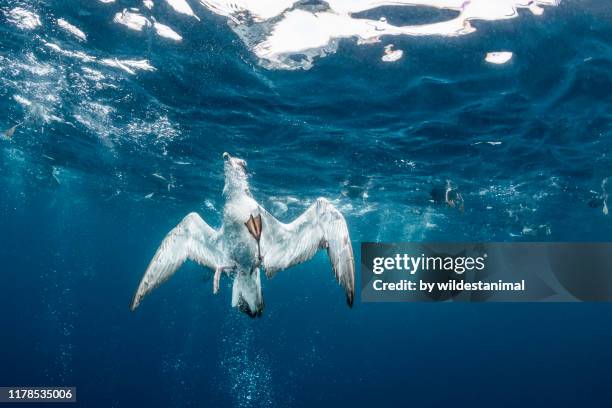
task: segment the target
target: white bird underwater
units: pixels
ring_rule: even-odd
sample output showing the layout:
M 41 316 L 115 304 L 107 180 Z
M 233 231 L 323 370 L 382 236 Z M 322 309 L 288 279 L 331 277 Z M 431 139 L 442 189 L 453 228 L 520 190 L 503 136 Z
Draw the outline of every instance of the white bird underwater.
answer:
M 190 213 L 165 237 L 146 270 L 133 299 L 131 309 L 135 310 L 145 296 L 171 277 L 187 259 L 214 270 L 213 293 L 217 293 L 222 272 L 233 277 L 232 305 L 252 317 L 261 316 L 264 306 L 259 268 L 264 268 L 266 276 L 270 278 L 280 271 L 311 259 L 319 249 L 326 249 L 336 278 L 345 290 L 347 304 L 352 307 L 354 296 L 355 267 L 353 251 L 346 221 L 341 213 L 326 198 L 319 198 L 300 216 L 289 224 L 282 223 L 255 201 L 249 189 L 246 161 L 223 153 L 225 182 L 223 193 L 226 201 L 223 211 L 223 226 L 218 230 L 213 229 L 195 212 Z

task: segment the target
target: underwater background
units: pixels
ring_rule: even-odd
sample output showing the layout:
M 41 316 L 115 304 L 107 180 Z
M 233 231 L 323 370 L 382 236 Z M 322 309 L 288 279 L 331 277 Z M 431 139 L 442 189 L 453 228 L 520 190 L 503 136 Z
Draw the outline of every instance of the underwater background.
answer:
M 134 314 L 128 310 L 131 298 L 148 263 L 165 234 L 189 212 L 196 211 L 215 229 L 221 225 L 224 150 L 248 161 L 254 197 L 285 223 L 295 218 L 319 196 L 329 198 L 346 217 L 358 262 L 361 241 L 610 241 L 612 221 L 607 212 L 607 179 L 612 172 L 612 8 L 606 1 L 563 1 L 540 16 L 523 9 L 515 19 L 472 22 L 478 31 L 465 36 L 383 36 L 378 44 L 361 44 L 346 38 L 297 69 L 279 69 L 261 62 L 226 19 L 195 1 L 188 1 L 195 16 L 176 12 L 184 2 L 94 1 L 0 1 L 0 129 L 7 129 L 0 141 L 0 386 L 76 386 L 79 407 L 363 406 L 609 406 L 612 399 L 612 303 L 491 304 L 443 303 L 372 304 L 359 301 L 349 310 L 324 253 L 263 283 L 265 306 L 263 318 L 252 319 L 230 307 L 231 281 L 222 278 L 220 294 L 213 296 L 211 272 L 190 263 L 148 297 Z M 383 14 L 397 26 L 454 17 L 452 10 L 421 7 L 370 9 L 369 19 Z M 115 22 L 117 14 L 132 6 L 147 17 L 140 31 Z M 513 51 L 510 62 L 498 66 L 483 60 L 489 51 Z M 463 197 L 463 210 L 446 205 L 443 198 L 447 185 Z M 404 50 L 399 61 L 383 62 L 385 45 Z M 176 36 L 153 22 L 162 21 Z

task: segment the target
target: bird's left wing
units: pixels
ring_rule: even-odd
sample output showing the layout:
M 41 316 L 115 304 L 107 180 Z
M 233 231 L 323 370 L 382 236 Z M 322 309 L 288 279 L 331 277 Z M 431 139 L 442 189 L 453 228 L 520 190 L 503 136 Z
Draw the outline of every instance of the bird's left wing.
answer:
M 196 213 L 189 213 L 176 227 L 170 231 L 161 244 L 150 263 L 144 275 L 134 296 L 131 307 L 133 311 L 140 303 L 142 298 L 171 277 L 184 262 L 189 259 L 214 270 L 221 265 L 223 260 L 222 253 L 218 247 L 217 242 L 220 234 L 212 228 Z
M 279 271 L 308 260 L 314 256 L 318 249 L 326 248 L 336 278 L 345 290 L 348 305 L 352 307 L 354 296 L 354 273 L 355 269 L 353 252 L 347 225 L 343 216 L 328 200 L 320 198 L 292 223 L 286 224 L 280 222 L 265 210 L 261 208 L 262 218 L 261 251 L 263 260 L 262 261 L 267 277 L 272 277 Z

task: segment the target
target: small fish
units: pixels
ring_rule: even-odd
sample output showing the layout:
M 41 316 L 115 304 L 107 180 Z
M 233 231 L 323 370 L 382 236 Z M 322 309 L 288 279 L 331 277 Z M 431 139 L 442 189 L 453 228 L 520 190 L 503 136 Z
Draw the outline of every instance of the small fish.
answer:
M 12 127 L 5 131 L 5 136 L 10 139 L 11 138 L 12 138 L 16 130 L 16 128 L 22 124 L 22 122 L 18 123 Z
M 170 178 L 170 180 L 167 185 L 167 191 L 171 191 L 169 190 L 176 188 L 175 181 L 176 181 L 173 175 L 171 175 Z
M 478 142 L 473 143 L 473 145 L 479 145 L 485 143 L 493 146 L 500 145 L 503 143 L 500 141 L 480 141 Z
M 59 174 L 59 170 L 57 167 L 53 166 L 52 167 L 52 174 L 51 172 L 52 177 L 57 184 L 57 185 L 61 185 L 61 183 L 58 176 Z
M 605 178 L 602 182 L 601 186 L 602 190 L 603 207 L 602 211 L 604 215 L 608 215 L 609 213 L 608 207 L 607 205 L 608 195 L 606 187 L 607 187 L 608 178 Z
M 163 176 L 158 173 L 153 173 L 151 174 L 152 176 L 164 181 L 167 181 L 167 179 Z
M 461 212 L 464 212 L 464 200 L 461 194 L 457 189 L 453 187 L 451 181 L 447 179 L 447 184 L 445 194 L 445 200 L 446 204 L 452 208 L 458 207 Z

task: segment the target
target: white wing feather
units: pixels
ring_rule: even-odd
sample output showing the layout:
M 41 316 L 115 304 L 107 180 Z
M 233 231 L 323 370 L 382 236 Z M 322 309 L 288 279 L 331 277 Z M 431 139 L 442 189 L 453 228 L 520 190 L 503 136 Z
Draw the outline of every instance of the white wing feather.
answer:
M 185 261 L 189 259 L 209 268 L 215 269 L 222 264 L 222 253 L 217 247 L 219 233 L 213 229 L 196 213 L 189 213 L 176 227 L 170 231 L 161 244 L 150 263 L 142 279 L 136 292 L 131 307 L 132 311 L 139 305 L 144 296 L 170 278 Z
M 262 227 L 261 248 L 264 268 L 268 278 L 273 276 L 279 271 L 311 259 L 320 248 L 326 248 L 336 278 L 345 290 L 347 302 L 352 307 L 354 296 L 354 273 L 355 269 L 353 252 L 346 221 L 340 212 L 326 199 L 320 198 L 303 213 L 303 214 L 290 224 L 284 224 L 262 209 Z

